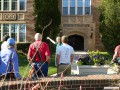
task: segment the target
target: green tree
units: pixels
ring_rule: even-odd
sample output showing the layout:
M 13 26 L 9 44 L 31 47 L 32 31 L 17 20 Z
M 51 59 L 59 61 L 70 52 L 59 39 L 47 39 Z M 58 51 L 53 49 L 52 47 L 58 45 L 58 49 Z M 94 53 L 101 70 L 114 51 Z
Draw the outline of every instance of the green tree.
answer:
M 43 32 L 43 41 L 45 41 L 47 36 L 49 36 L 50 34 L 51 38 L 55 38 L 59 32 L 60 31 L 59 27 L 61 23 L 61 16 L 58 6 L 58 0 L 34 0 L 34 6 L 33 4 L 34 10 L 34 14 L 33 14 L 35 17 L 35 31 L 41 33 Z M 45 29 L 46 24 L 47 26 Z M 44 32 L 43 30 L 44 28 Z
M 101 0 L 99 8 L 100 14 L 100 28 L 99 30 L 101 35 L 101 39 L 107 51 L 112 54 L 116 45 L 120 44 L 120 0 Z

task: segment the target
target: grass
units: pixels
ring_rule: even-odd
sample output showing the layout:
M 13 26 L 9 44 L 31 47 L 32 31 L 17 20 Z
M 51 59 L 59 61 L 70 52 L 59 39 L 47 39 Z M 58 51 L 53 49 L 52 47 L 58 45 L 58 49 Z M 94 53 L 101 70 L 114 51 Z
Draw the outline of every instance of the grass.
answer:
M 26 78 L 30 69 L 30 66 L 29 68 L 28 63 L 26 55 L 19 54 L 18 57 L 19 55 L 19 71 L 21 76 L 23 77 L 24 75 Z M 50 60 L 50 62 L 48 72 L 48 76 L 49 76 L 56 73 L 56 69 L 55 65 L 54 61 L 55 63 L 54 59 L 54 55 L 53 55 Z

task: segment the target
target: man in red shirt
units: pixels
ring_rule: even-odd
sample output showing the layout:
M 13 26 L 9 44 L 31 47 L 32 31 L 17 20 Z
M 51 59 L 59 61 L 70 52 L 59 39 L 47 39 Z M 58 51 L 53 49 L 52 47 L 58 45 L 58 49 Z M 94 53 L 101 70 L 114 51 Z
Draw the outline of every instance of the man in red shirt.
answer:
M 31 72 L 31 70 L 29 74 L 31 74 L 33 75 L 29 75 L 33 77 L 31 78 L 37 77 L 41 77 L 45 76 L 45 78 L 48 74 L 48 65 L 50 61 L 50 54 L 49 47 L 47 43 L 41 41 L 42 38 L 41 34 L 37 33 L 35 35 L 35 42 L 34 42 L 29 46 L 28 55 L 27 54 L 28 59 L 31 63 L 31 66 L 30 67 L 32 71 L 32 74 Z

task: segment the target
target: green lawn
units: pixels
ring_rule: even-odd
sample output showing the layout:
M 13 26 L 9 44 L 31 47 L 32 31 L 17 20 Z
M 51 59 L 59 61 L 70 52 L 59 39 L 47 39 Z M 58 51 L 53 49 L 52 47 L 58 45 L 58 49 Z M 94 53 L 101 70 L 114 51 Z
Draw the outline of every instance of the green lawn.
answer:
M 20 74 L 23 78 L 24 75 L 26 78 L 30 69 L 30 67 L 28 65 L 27 57 L 24 55 L 19 54 L 19 68 Z M 49 76 L 55 73 L 56 73 L 56 68 L 54 62 L 55 62 L 54 59 L 54 55 L 53 55 L 50 60 L 49 68 L 48 73 Z

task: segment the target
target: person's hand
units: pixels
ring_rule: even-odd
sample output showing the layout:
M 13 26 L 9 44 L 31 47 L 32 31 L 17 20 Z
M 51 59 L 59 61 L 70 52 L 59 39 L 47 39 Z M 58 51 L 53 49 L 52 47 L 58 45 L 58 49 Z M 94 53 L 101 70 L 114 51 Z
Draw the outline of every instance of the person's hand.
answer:
M 47 39 L 50 39 L 48 36 Z

